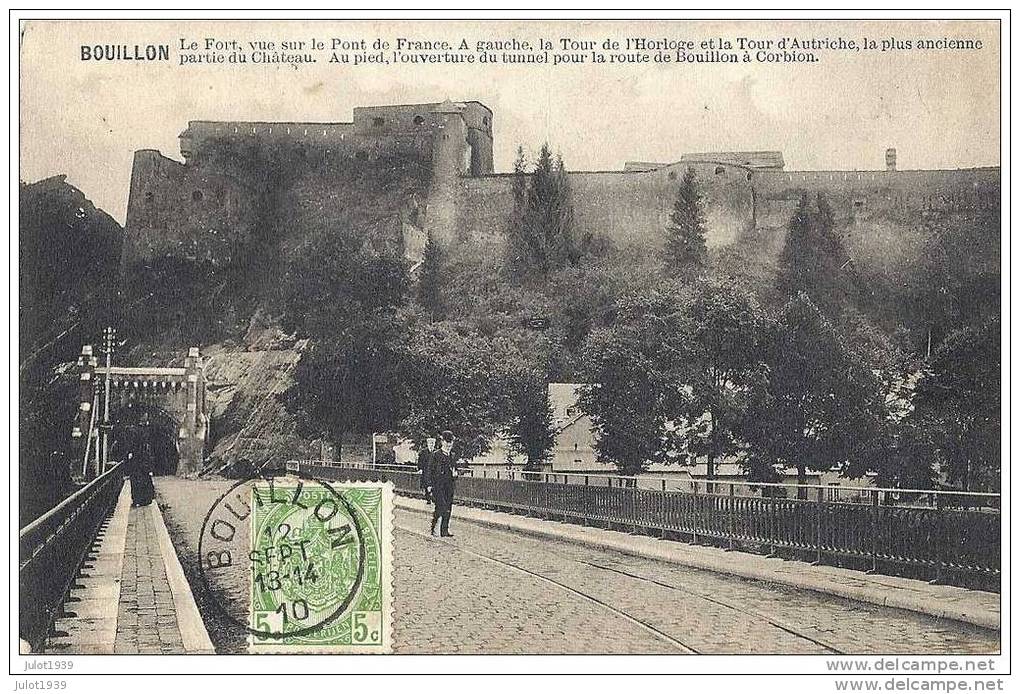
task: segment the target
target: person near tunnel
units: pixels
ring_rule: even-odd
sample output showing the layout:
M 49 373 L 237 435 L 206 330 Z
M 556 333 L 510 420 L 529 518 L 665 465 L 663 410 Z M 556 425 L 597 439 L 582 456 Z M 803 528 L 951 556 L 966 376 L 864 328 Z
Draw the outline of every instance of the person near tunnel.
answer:
M 127 467 L 131 486 L 132 506 L 145 506 L 150 504 L 154 497 L 154 488 L 152 480 L 152 472 L 155 461 L 152 427 L 148 413 L 143 413 L 138 424 L 135 428 L 132 444 L 128 451 Z

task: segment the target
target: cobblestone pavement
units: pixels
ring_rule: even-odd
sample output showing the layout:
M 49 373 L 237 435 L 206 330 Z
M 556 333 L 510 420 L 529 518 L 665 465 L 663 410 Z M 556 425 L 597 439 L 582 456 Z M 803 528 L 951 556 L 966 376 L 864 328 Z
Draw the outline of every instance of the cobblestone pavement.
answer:
M 121 591 L 115 645 L 115 652 L 119 654 L 135 654 L 183 653 L 184 649 L 177 621 L 176 612 L 149 507 L 131 507 L 129 514 L 121 578 Z
M 424 565 L 434 575 L 424 579 L 419 562 L 404 563 L 397 552 L 396 585 L 450 581 L 462 585 L 464 590 L 444 604 L 461 604 L 465 623 L 487 613 L 486 603 L 493 602 L 493 585 L 489 580 L 473 581 L 459 568 L 462 561 L 474 571 L 475 552 L 551 579 L 565 586 L 556 589 L 561 597 L 571 589 L 621 611 L 699 653 L 767 654 L 857 653 L 994 653 L 1000 648 L 995 632 L 900 610 L 882 608 L 782 586 L 771 585 L 577 545 L 462 523 L 451 529 L 456 534 L 451 540 L 413 538 L 427 547 L 409 552 L 412 557 L 441 555 L 442 560 Z M 614 631 L 622 620 L 605 608 L 585 619 L 581 629 L 567 634 L 587 634 L 595 652 L 657 652 L 668 643 L 647 629 L 641 638 L 629 641 Z M 436 617 L 428 607 L 402 601 L 397 593 L 398 612 L 406 621 L 427 623 L 426 633 L 435 627 Z M 427 533 L 427 517 L 423 514 L 399 510 L 396 518 L 398 526 Z M 531 646 L 533 652 L 572 652 L 569 642 L 555 637 L 556 625 L 548 625 L 553 638 Z M 546 591 L 517 576 L 511 581 L 508 567 L 502 571 L 504 590 L 514 585 L 532 594 Z M 483 616 L 483 629 L 499 633 L 500 625 Z
M 996 633 L 908 612 L 865 605 L 815 593 L 755 582 L 650 560 L 453 521 L 454 539 L 429 538 L 425 514 L 397 509 L 394 555 L 394 648 L 397 653 L 800 653 L 994 653 L 999 647 Z M 192 564 L 203 514 L 230 483 L 163 478 L 156 484 L 162 507 L 186 572 Z M 243 652 L 244 631 L 218 622 L 198 588 L 195 596 L 218 652 Z M 219 586 L 219 590 L 241 591 L 243 577 L 236 577 L 237 586 Z

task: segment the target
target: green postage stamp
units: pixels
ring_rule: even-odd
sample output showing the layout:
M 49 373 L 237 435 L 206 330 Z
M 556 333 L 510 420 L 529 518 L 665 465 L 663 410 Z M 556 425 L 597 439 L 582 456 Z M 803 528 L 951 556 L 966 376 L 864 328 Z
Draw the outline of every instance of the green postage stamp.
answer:
M 257 653 L 391 653 L 392 557 L 392 485 L 380 482 L 332 482 L 287 476 L 258 481 L 251 487 L 250 566 L 249 652 Z

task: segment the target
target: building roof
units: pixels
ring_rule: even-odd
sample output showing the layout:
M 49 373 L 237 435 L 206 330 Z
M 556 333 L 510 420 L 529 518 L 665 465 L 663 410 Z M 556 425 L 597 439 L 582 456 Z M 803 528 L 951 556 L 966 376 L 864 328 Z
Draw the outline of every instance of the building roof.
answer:
M 762 169 L 774 169 L 781 170 L 785 167 L 782 151 L 727 151 L 723 152 L 708 152 L 683 154 L 680 162 L 711 162 L 735 165 L 751 168 Z
M 629 161 L 624 163 L 624 171 L 629 172 L 644 172 L 653 171 L 668 166 L 668 163 L 645 162 Z
M 553 413 L 553 426 L 556 431 L 561 431 L 575 423 L 585 415 L 578 406 L 580 388 L 585 384 L 571 383 L 548 383 L 548 389 L 550 401 Z

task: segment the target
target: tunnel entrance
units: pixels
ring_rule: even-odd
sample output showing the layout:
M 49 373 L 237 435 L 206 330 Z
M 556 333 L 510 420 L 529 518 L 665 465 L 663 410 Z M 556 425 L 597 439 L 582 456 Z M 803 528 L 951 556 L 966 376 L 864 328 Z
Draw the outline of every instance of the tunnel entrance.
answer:
M 120 439 L 122 449 L 130 435 L 131 427 L 140 421 L 138 414 L 147 408 L 154 433 L 151 437 L 155 448 L 152 461 L 156 474 L 192 475 L 202 471 L 209 419 L 206 408 L 205 385 L 205 369 L 198 346 L 189 348 L 182 366 L 100 366 L 91 345 L 83 345 L 77 364 L 79 391 L 78 406 L 71 428 L 76 460 L 92 460 L 92 465 L 81 467 L 83 479 L 100 475 L 102 466 L 99 458 L 107 453 L 98 454 L 97 435 L 102 427 L 104 409 L 108 398 L 112 425 L 110 433 L 111 440 Z M 106 460 L 118 460 L 112 445 Z
M 143 437 L 147 436 L 152 448 L 152 460 L 151 471 L 154 476 L 173 475 L 177 473 L 180 460 L 180 452 L 178 442 L 179 425 L 172 416 L 158 407 L 148 405 L 130 404 L 115 413 L 111 450 L 113 459 L 122 462 L 127 461 L 129 453 L 139 455 L 138 448 Z

